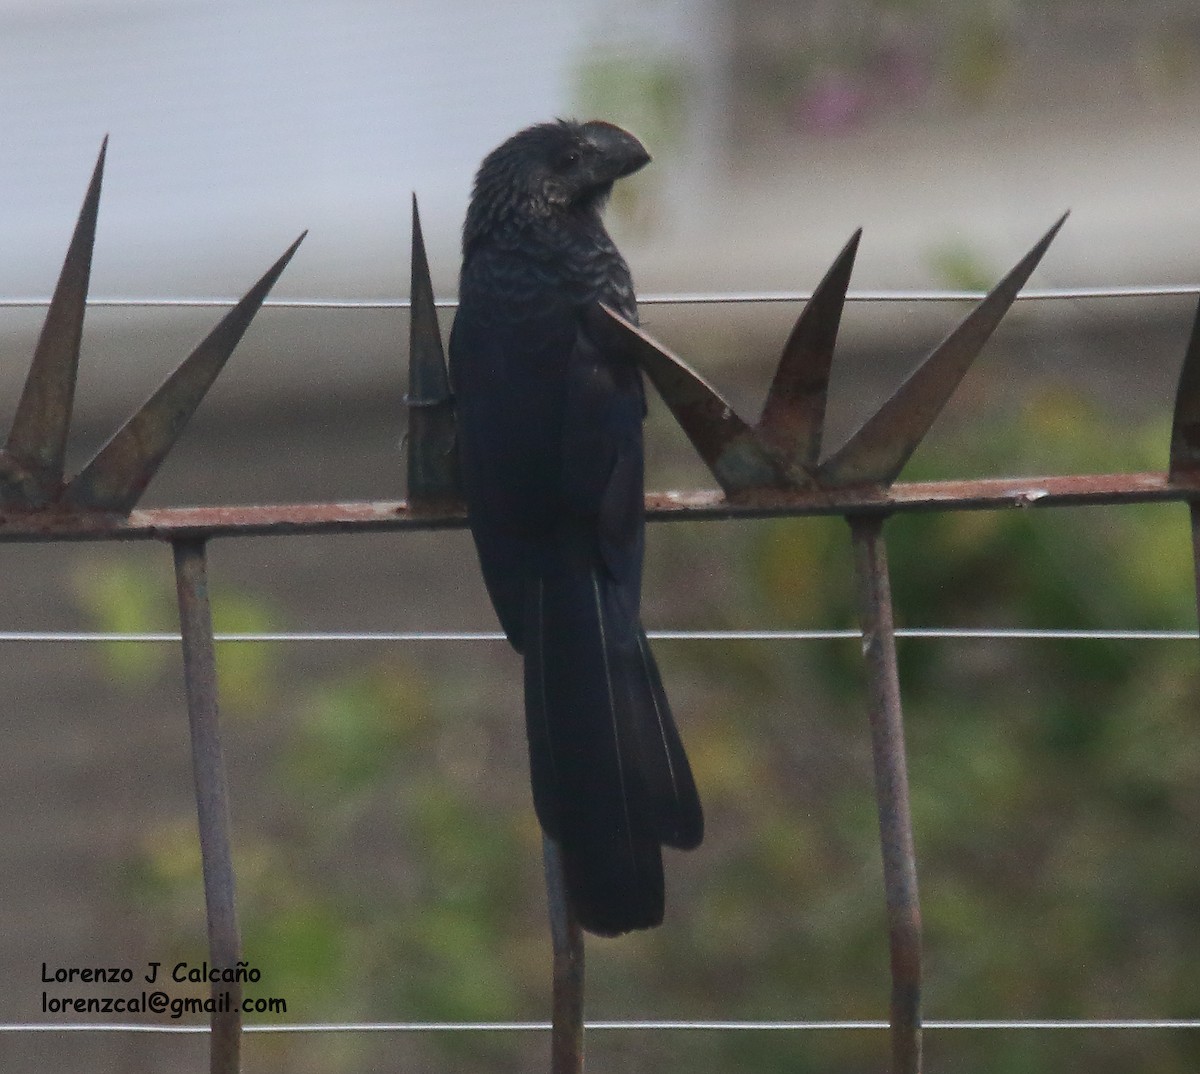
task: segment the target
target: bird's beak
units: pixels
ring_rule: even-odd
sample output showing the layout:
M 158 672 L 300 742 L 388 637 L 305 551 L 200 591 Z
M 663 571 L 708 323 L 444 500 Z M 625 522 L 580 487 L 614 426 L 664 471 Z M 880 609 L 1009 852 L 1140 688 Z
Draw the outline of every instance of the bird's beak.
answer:
M 650 162 L 650 155 L 640 141 L 630 133 L 613 124 L 601 121 L 595 121 L 584 125 L 588 138 L 600 152 L 600 159 L 604 162 L 605 178 L 611 181 L 633 174 Z

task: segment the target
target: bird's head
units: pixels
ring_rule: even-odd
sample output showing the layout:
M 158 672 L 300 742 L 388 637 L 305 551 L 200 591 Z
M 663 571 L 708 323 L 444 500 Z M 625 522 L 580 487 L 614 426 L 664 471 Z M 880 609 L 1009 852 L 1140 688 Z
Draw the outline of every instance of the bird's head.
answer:
M 504 220 L 522 216 L 548 217 L 569 212 L 596 212 L 603 206 L 616 180 L 639 170 L 652 159 L 636 137 L 612 123 L 601 121 L 578 122 L 561 120 L 531 126 L 512 136 L 486 156 L 476 176 L 464 237 L 466 243 Z

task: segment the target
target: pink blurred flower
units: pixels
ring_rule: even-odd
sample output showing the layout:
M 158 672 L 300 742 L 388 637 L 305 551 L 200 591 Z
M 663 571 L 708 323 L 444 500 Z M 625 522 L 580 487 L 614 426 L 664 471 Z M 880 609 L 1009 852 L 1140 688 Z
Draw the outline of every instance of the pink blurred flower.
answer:
M 794 115 L 798 125 L 804 129 L 821 134 L 835 134 L 854 128 L 862 117 L 869 103 L 871 95 L 860 79 L 843 71 L 831 70 L 818 75 L 810 81 L 796 103 Z

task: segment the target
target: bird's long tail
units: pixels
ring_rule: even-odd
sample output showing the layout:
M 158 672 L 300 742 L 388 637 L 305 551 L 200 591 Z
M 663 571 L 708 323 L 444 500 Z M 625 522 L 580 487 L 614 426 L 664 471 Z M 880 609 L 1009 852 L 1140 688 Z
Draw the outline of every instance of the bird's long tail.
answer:
M 535 806 L 541 825 L 561 850 L 570 902 L 583 928 L 600 935 L 615 935 L 662 922 L 664 901 L 661 844 L 688 849 L 701 843 L 703 818 L 692 775 L 637 611 L 602 568 L 574 563 L 551 568 L 532 584 L 527 595 L 524 636 L 526 713 Z

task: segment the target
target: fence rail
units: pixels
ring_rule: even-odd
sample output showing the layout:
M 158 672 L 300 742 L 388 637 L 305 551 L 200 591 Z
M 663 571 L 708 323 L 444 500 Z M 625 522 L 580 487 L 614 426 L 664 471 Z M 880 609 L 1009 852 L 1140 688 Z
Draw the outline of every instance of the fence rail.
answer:
M 1016 295 L 1015 302 L 1047 302 L 1116 299 L 1138 299 L 1200 296 L 1200 283 L 1182 284 L 1043 288 L 1029 288 Z M 638 296 L 639 306 L 777 304 L 807 303 L 815 296 L 813 291 L 699 291 L 649 293 Z M 848 290 L 843 301 L 858 303 L 957 303 L 982 301 L 987 292 L 939 288 L 907 290 L 892 289 Z M 108 296 L 88 298 L 87 306 L 100 309 L 202 309 L 227 308 L 237 301 L 234 297 L 200 296 L 180 297 L 162 296 Z M 412 301 L 403 299 L 269 298 L 262 303 L 263 308 L 290 310 L 395 311 L 412 309 Z M 25 309 L 47 308 L 51 302 L 47 297 L 0 297 L 0 308 Z M 457 300 L 453 298 L 434 299 L 433 305 L 439 309 L 457 309 Z

